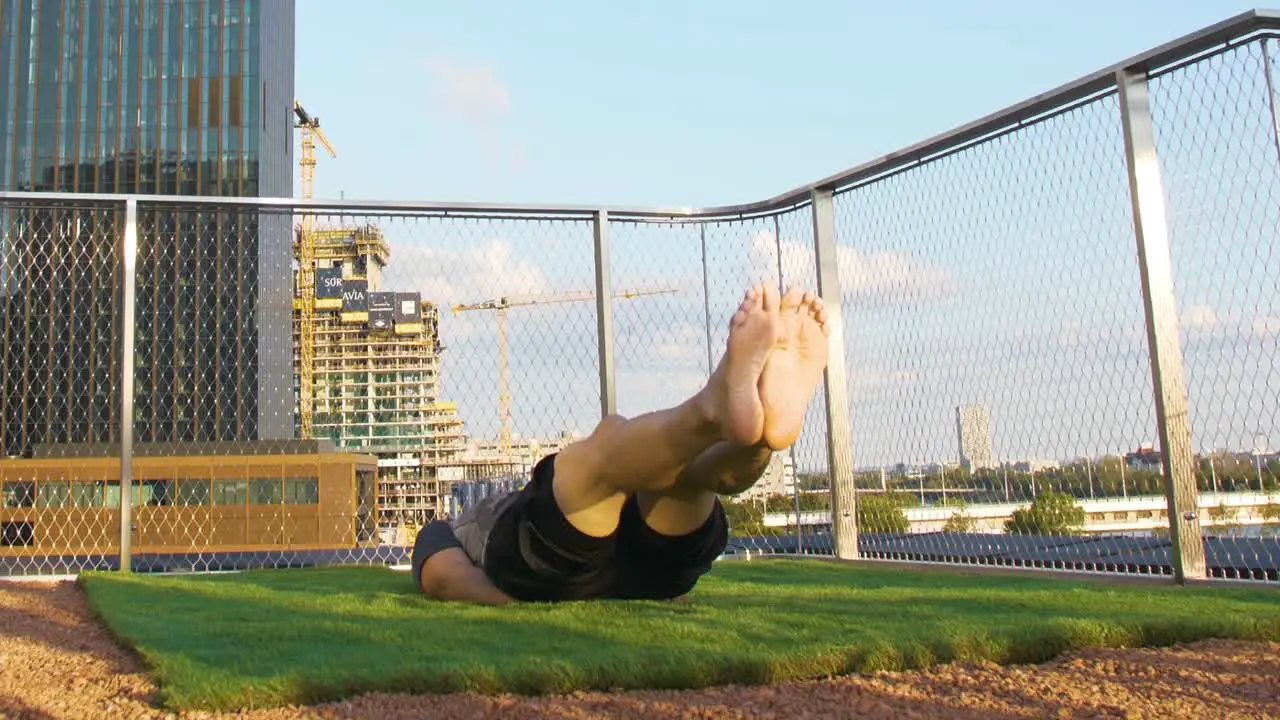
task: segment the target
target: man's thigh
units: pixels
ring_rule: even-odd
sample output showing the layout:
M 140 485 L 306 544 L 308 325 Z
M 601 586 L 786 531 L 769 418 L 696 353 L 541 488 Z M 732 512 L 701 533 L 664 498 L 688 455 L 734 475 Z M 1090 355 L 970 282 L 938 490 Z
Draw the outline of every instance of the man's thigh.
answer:
M 556 601 L 585 599 L 607 596 L 613 583 L 613 554 L 616 536 L 596 537 L 585 535 L 571 524 L 557 505 L 553 490 L 555 464 L 553 455 L 539 461 L 529 482 L 494 521 L 483 556 L 483 568 L 495 585 L 511 596 L 524 601 Z
M 711 514 L 702 526 L 683 536 L 666 536 L 646 525 L 634 496 L 624 507 L 620 519 L 616 550 L 616 574 L 613 596 L 626 599 L 674 599 L 691 591 L 701 577 L 708 572 L 727 547 L 729 527 L 726 516 L 718 498 Z

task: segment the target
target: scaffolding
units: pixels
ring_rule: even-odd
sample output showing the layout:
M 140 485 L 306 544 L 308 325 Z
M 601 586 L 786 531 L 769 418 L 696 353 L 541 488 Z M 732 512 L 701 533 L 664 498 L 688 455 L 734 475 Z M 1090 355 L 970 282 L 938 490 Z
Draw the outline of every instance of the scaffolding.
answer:
M 440 515 L 450 478 L 441 476 L 441 468 L 453 467 L 464 447 L 463 426 L 455 404 L 439 398 L 438 307 L 416 294 L 383 289 L 383 273 L 389 261 L 390 248 L 381 230 L 373 224 L 309 230 L 315 265 L 312 330 L 310 341 L 312 392 L 309 398 L 298 397 L 300 404 L 310 405 L 313 437 L 332 439 L 339 448 L 373 455 L 378 458 L 378 526 L 384 530 L 416 528 Z M 295 288 L 295 367 L 301 377 L 302 313 L 301 284 Z

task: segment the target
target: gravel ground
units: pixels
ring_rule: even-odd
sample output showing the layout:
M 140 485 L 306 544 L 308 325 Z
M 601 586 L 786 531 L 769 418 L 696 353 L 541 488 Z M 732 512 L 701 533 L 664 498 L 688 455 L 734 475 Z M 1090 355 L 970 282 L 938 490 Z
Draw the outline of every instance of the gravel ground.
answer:
M 1003 667 L 985 663 L 945 666 L 925 672 L 889 673 L 762 687 L 725 687 L 689 692 L 582 693 L 561 697 L 405 696 L 376 694 L 324 706 L 269 709 L 228 716 L 195 713 L 179 716 L 194 718 L 237 717 L 268 719 L 303 718 L 370 718 L 381 720 L 408 718 L 841 718 L 1280 718 L 1280 645 L 1209 641 L 1169 649 L 1077 652 L 1043 665 Z M 119 649 L 90 617 L 81 594 L 71 583 L 0 582 L 0 718 L 174 718 L 153 706 L 154 689 L 131 654 Z

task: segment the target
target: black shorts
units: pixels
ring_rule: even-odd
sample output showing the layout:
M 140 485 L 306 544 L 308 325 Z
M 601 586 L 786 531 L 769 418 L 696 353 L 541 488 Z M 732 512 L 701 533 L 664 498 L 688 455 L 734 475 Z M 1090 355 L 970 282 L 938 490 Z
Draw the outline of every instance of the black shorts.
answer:
M 457 546 L 464 547 L 497 587 L 520 601 L 563 601 L 593 599 L 672 599 L 688 593 L 724 551 L 728 540 L 728 523 L 719 500 L 705 525 L 687 535 L 675 537 L 658 534 L 644 522 L 633 494 L 624 505 L 616 531 L 608 537 L 596 538 L 581 533 L 568 522 L 556 503 L 552 490 L 555 455 L 543 458 L 534 469 L 530 482 L 516 493 L 490 504 L 487 510 L 460 516 L 455 530 L 463 539 Z M 415 559 L 415 569 L 424 561 Z

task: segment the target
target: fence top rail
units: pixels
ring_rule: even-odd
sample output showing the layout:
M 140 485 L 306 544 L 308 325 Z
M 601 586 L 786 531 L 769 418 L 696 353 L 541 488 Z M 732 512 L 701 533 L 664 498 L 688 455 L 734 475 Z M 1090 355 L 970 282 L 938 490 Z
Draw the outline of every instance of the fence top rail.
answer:
M 808 205 L 815 190 L 836 192 L 955 150 L 977 140 L 1029 122 L 1115 88 L 1117 72 L 1124 70 L 1150 73 L 1204 54 L 1252 40 L 1259 33 L 1280 31 L 1280 10 L 1253 9 L 1223 20 L 1041 94 L 915 144 L 765 200 L 735 205 L 707 207 L 649 207 L 427 201 L 387 201 L 305 200 L 294 198 L 147 195 L 0 191 L 0 202 L 93 202 L 134 200 L 148 204 L 241 207 L 248 209 L 342 213 L 411 213 L 466 217 L 495 217 L 528 216 L 589 220 L 602 213 L 619 220 L 656 221 L 693 221 L 765 216 Z

